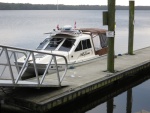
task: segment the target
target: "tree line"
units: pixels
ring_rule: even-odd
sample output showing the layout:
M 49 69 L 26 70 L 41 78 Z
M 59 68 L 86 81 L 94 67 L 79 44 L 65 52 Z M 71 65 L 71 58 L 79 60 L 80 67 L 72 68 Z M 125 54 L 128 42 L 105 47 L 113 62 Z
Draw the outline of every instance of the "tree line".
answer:
M 0 10 L 57 10 L 57 5 L 53 4 L 33 4 L 25 3 L 27 4 L 19 3 L 1 3 L 0 1 Z M 59 10 L 107 10 L 107 6 L 105 5 L 67 5 L 59 4 L 58 7 Z M 136 6 L 135 9 L 138 10 L 150 10 L 150 6 Z M 127 10 L 130 8 L 127 6 L 116 6 L 116 10 Z

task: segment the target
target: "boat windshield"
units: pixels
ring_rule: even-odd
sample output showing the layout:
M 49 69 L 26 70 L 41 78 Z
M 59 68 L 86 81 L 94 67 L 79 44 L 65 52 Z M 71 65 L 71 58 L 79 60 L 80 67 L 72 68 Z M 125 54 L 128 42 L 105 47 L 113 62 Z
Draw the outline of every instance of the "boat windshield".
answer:
M 70 51 L 70 50 L 74 44 L 75 43 L 75 39 L 66 38 L 66 39 L 58 50 L 61 51 L 68 51 L 66 52 Z
M 45 50 L 55 50 L 58 46 L 64 39 L 65 38 L 53 38 L 48 42 L 50 43 L 46 46 Z
M 70 51 L 70 50 L 75 42 L 75 39 L 69 38 L 48 38 L 46 39 L 42 42 L 40 44 L 37 48 L 37 50 L 43 50 L 41 49 L 48 50 L 56 50 L 56 47 L 58 51 L 68 51 L 66 52 Z
M 37 50 L 39 50 L 43 49 L 44 46 L 48 43 L 50 39 L 48 38 L 47 38 L 42 42 L 41 42 L 39 46 L 38 45 Z

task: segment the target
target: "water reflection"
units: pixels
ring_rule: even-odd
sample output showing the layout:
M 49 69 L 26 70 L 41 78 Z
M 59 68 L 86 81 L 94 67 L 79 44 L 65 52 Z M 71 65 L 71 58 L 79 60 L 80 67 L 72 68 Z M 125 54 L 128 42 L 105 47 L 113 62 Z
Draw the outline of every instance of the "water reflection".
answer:
M 127 102 L 126 109 L 126 113 L 132 113 L 132 89 L 128 89 L 127 92 Z M 113 109 L 117 106 L 115 105 L 114 104 L 114 98 L 113 98 L 107 101 L 107 113 L 114 113 Z
M 150 76 L 146 75 L 141 75 L 143 76 L 138 75 L 140 76 L 132 77 L 134 76 L 127 77 L 127 78 L 123 80 L 118 83 L 116 83 L 113 85 L 109 86 L 106 88 L 98 90 L 97 91 L 87 95 L 74 101 L 63 106 L 52 110 L 47 113 L 61 113 L 62 110 L 65 113 L 100 113 L 116 113 L 116 111 L 113 111 L 119 106 L 115 105 L 115 100 L 116 96 L 117 96 L 125 92 L 127 92 L 123 98 L 126 98 L 126 105 L 122 107 L 126 108 L 126 113 L 132 113 L 132 89 L 134 89 L 134 87 L 142 83 L 150 78 Z M 95 107 L 100 106 L 104 104 L 105 104 L 106 101 L 106 109 L 102 110 L 99 109 L 95 110 L 93 110 L 93 108 L 95 109 Z
M 125 112 L 129 113 L 132 113 L 132 89 L 129 89 L 127 92 L 127 111 Z
M 113 102 L 114 102 L 113 98 L 107 101 L 107 113 L 113 113 L 113 106 L 114 106 Z

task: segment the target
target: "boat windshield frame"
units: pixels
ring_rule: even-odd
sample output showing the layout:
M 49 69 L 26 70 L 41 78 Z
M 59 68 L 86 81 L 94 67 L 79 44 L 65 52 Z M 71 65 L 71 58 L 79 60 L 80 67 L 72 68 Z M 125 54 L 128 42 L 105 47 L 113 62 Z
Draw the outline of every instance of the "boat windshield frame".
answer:
M 45 50 L 51 50 L 52 51 L 57 49 L 64 40 L 63 36 L 61 39 L 61 37 L 59 38 L 54 37 L 50 39 L 48 44 L 47 45 L 44 49 Z
M 49 37 L 51 38 L 47 38 L 42 42 L 40 44 L 37 48 L 37 50 L 41 50 L 54 51 L 55 50 L 56 51 L 60 51 L 69 52 L 74 44 L 76 40 L 76 39 L 69 37 L 71 38 L 67 37 L 68 38 L 62 37 Z M 71 41 L 71 43 L 67 43 L 70 42 Z
M 46 38 L 44 41 L 39 44 L 36 50 L 43 50 L 43 48 L 47 45 L 50 40 L 50 38 Z

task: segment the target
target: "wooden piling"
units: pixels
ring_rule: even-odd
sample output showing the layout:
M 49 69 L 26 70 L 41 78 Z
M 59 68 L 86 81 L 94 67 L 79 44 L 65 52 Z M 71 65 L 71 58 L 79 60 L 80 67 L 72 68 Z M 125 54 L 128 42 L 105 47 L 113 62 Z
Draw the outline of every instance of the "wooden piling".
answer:
M 128 54 L 133 55 L 133 48 L 134 34 L 134 8 L 135 10 L 134 6 L 135 8 L 134 3 L 135 5 L 134 0 L 130 0 L 129 3 L 129 33 L 128 46 Z
M 115 31 L 115 0 L 108 0 L 108 34 L 110 32 L 114 33 Z M 110 72 L 114 72 L 114 35 L 113 37 L 109 37 L 108 40 L 108 50 L 107 65 L 107 70 Z

